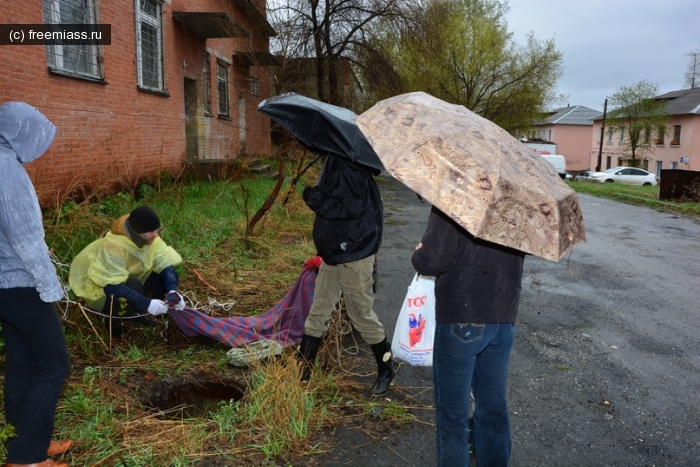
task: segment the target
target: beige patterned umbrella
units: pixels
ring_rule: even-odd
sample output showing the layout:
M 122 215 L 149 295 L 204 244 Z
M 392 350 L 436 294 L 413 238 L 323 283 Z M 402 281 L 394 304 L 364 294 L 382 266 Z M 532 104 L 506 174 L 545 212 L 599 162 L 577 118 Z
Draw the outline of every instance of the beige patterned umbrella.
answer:
M 497 125 L 479 116 L 462 106 L 450 104 L 420 91 L 401 95 L 381 101 L 355 119 L 389 173 L 452 218 L 474 236 L 556 262 L 576 244 L 585 240 L 583 218 L 576 194 L 560 177 L 548 162 Z

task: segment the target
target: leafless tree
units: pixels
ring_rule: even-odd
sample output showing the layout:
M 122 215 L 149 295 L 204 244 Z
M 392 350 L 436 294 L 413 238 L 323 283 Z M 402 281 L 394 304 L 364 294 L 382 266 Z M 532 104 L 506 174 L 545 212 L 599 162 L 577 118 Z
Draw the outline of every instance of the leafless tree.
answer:
M 278 32 L 271 45 L 274 51 L 287 59 L 312 60 L 313 90 L 319 100 L 333 104 L 349 107 L 347 97 L 343 95 L 343 89 L 350 85 L 344 81 L 352 74 L 352 68 L 363 65 L 356 59 L 370 43 L 366 39 L 372 25 L 382 19 L 403 17 L 410 10 L 407 6 L 413 0 L 281 0 L 272 2 L 268 8 L 270 21 Z M 282 89 L 286 85 L 281 83 Z
M 700 49 L 694 51 L 687 54 L 690 58 L 688 69 L 686 76 L 686 84 L 692 89 L 700 86 Z

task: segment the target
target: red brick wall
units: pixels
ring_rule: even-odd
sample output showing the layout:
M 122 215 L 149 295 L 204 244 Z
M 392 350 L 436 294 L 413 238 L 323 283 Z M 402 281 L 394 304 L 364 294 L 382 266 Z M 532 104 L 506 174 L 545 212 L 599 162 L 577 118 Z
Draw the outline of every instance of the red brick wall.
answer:
M 0 101 L 21 100 L 38 107 L 58 128 L 56 139 L 46 155 L 26 166 L 43 206 L 62 202 L 69 193 L 78 188 L 87 187 L 92 191 L 112 190 L 116 183 L 133 186 L 134 180 L 155 176 L 165 170 L 177 176 L 186 157 L 184 87 L 185 77 L 197 80 L 198 105 L 201 101 L 202 55 L 206 47 L 232 62 L 233 51 L 242 44 L 240 39 L 202 39 L 172 20 L 172 11 L 222 11 L 222 1 L 175 0 L 164 4 L 164 40 L 166 96 L 137 90 L 134 1 L 100 2 L 100 23 L 111 23 L 111 45 L 104 47 L 104 83 L 95 82 L 63 76 L 48 71 L 44 46 L 0 46 L 0 63 L 4 64 L 0 78 Z M 270 87 L 260 82 L 260 96 L 252 96 L 248 90 L 249 77 L 234 76 L 235 67 L 230 68 L 230 120 L 224 120 L 217 117 L 216 62 L 212 53 L 211 74 L 212 116 L 205 116 L 200 104 L 198 114 L 200 159 L 237 158 L 240 154 L 238 100 L 241 95 L 246 99 L 246 149 L 248 153 L 266 154 L 270 152 L 269 121 L 255 109 Z M 7 12 L 3 19 L 6 24 L 42 23 L 41 1 L 0 0 L 0 11 Z M 229 14 L 244 23 L 237 10 L 231 6 Z M 261 74 L 260 69 L 253 67 L 251 75 Z

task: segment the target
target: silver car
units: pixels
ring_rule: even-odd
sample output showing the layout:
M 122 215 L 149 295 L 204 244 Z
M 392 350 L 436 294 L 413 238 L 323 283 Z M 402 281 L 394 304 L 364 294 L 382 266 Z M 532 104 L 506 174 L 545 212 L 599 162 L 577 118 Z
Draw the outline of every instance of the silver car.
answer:
M 590 179 L 590 175 L 595 172 L 587 170 L 578 174 L 574 177 L 576 181 L 589 181 Z
M 608 169 L 603 172 L 595 172 L 590 175 L 590 180 L 602 183 L 612 183 L 614 182 L 626 184 L 646 186 L 656 186 L 658 181 L 656 175 L 642 169 L 627 167 L 614 167 Z

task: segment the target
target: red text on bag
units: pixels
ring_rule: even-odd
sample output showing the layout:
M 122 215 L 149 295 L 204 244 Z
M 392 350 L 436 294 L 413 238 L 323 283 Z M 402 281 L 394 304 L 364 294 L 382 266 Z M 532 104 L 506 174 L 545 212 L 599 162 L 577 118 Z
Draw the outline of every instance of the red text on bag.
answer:
M 409 308 L 410 307 L 420 307 L 425 306 L 427 295 L 417 297 L 413 298 L 407 298 Z

